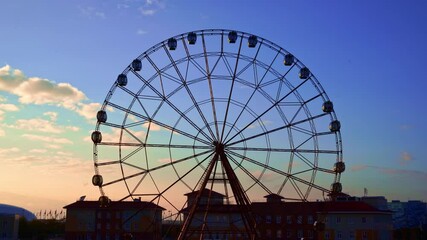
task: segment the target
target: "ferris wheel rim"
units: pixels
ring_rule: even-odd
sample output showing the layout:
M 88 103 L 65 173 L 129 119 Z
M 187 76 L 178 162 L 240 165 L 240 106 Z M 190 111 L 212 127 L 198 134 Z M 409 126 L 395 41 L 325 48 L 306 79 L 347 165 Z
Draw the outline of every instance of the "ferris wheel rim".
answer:
M 201 36 L 218 35 L 222 34 L 223 35 L 229 32 L 235 30 L 215 29 L 207 29 L 203 30 L 191 31 Z M 150 48 L 146 51 L 137 57 L 137 59 L 141 60 L 145 58 L 162 47 L 166 46 L 168 40 L 164 40 Z M 263 44 L 275 50 L 282 55 L 289 53 L 291 53 L 282 48 L 266 39 L 257 36 L 260 40 L 259 45 Z M 321 98 L 325 101 L 329 101 L 329 98 L 321 85 L 312 73 L 309 79 L 312 83 L 318 90 L 321 94 Z M 342 162 L 342 150 L 341 135 L 339 131 L 336 134 L 336 141 L 337 151 L 333 154 L 337 154 L 337 162 Z M 111 97 L 114 93 L 118 86 L 113 84 L 100 110 L 106 111 L 109 105 L 109 101 Z M 248 33 L 239 31 L 235 31 L 242 39 L 246 39 L 253 35 Z M 185 40 L 186 35 L 192 32 L 187 32 L 171 37 L 180 40 Z M 295 58 L 295 62 L 293 66 L 300 68 L 306 67 L 299 59 Z M 127 74 L 131 72 L 137 75 L 138 73 L 132 70 L 131 64 L 121 74 Z M 95 165 L 95 173 L 99 175 L 99 171 L 97 167 L 97 159 L 98 158 L 94 157 Z M 334 111 L 330 113 L 331 121 L 337 119 L 337 118 Z M 335 182 L 339 182 L 341 173 L 335 174 Z M 309 183 L 310 187 L 313 187 L 314 178 L 313 176 Z M 101 124 L 98 122 L 95 130 L 98 131 Z M 319 170 L 324 171 L 316 168 L 312 170 L 314 174 Z M 97 144 L 94 144 L 94 154 L 97 150 Z M 131 111 L 131 104 L 127 109 L 128 112 Z M 102 195 L 106 194 L 102 191 L 102 187 L 100 187 Z M 174 131 L 176 130 L 173 126 L 171 129 Z M 325 189 L 323 190 L 327 192 L 329 190 Z M 122 167 L 122 173 L 124 177 L 124 175 Z M 269 148 L 268 152 L 272 151 Z M 317 152 L 321 154 L 321 151 Z M 264 171 L 266 168 L 264 165 Z M 123 123 L 122 129 L 124 125 Z

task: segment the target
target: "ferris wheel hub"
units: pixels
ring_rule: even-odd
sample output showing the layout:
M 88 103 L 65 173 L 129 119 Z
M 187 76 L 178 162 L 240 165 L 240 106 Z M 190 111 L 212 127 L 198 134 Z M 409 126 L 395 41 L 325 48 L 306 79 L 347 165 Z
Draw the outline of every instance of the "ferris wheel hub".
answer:
M 217 141 L 214 141 L 213 144 L 215 147 L 215 153 L 219 154 L 223 154 L 224 152 L 224 144 Z

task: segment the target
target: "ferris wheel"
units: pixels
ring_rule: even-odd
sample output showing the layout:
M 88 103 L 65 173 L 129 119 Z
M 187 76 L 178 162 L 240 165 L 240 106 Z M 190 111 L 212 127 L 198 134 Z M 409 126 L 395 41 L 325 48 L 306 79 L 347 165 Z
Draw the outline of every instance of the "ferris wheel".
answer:
M 209 29 L 180 34 L 158 43 L 137 57 L 118 76 L 108 93 L 101 109 L 97 114 L 96 128 L 92 135 L 95 172 L 92 183 L 99 188 L 104 201 L 110 199 L 118 201 L 137 199 L 153 202 L 178 215 L 188 208 L 187 194 L 207 189 L 220 194 L 228 204 L 249 206 L 251 201 L 261 201 L 265 195 L 274 194 L 280 195 L 285 201 L 308 201 L 338 194 L 342 191 L 340 177 L 345 168 L 343 160 L 340 127 L 331 101 L 317 79 L 303 63 L 288 51 L 268 40 L 245 32 L 217 29 Z

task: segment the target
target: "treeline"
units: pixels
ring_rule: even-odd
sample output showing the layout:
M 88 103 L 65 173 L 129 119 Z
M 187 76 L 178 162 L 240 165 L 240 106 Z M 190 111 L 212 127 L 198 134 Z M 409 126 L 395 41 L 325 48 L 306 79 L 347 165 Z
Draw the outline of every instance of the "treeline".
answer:
M 65 234 L 65 221 L 63 220 L 48 219 L 44 220 L 40 220 L 36 219 L 28 222 L 25 218 L 20 218 L 19 225 L 19 239 L 24 240 L 39 240 L 57 238 L 63 238 Z

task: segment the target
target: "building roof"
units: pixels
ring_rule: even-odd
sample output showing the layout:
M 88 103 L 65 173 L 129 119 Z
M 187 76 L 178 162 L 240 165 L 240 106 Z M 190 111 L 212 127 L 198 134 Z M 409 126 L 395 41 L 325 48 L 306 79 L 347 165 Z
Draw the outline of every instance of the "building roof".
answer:
M 111 209 L 121 210 L 132 209 L 156 209 L 165 210 L 164 208 L 151 202 L 139 201 L 111 201 L 109 204 L 108 208 Z M 65 209 L 71 209 L 75 208 L 80 209 L 96 209 L 101 208 L 100 205 L 99 201 L 75 201 L 77 202 L 64 206 Z
M 209 196 L 210 193 L 211 195 L 211 197 L 218 197 L 222 198 L 226 196 L 222 194 L 205 188 L 205 189 L 202 190 L 202 196 Z M 194 191 L 189 193 L 183 194 L 188 197 L 193 197 L 191 196 L 198 195 L 196 194 L 200 191 L 198 190 Z
M 34 214 L 27 210 L 23 208 L 15 206 L 4 204 L 0 204 L 0 214 L 16 214 L 24 217 L 29 221 L 30 221 L 37 218 L 36 217 Z
M 252 203 L 252 207 L 253 207 L 255 211 L 264 211 L 277 212 L 282 211 L 291 214 L 325 213 L 362 212 L 364 213 L 369 212 L 375 213 L 384 212 L 390 212 L 380 210 L 364 202 L 358 201 L 339 202 L 335 201 L 329 201 L 327 202 L 282 202 L 278 205 L 272 205 L 266 202 L 256 202 Z M 268 206 L 268 208 L 265 207 Z
M 264 196 L 264 198 L 271 199 L 283 199 L 285 198 L 280 195 L 272 193 L 273 194 L 271 194 Z

